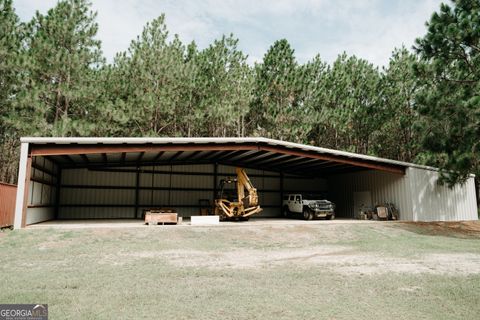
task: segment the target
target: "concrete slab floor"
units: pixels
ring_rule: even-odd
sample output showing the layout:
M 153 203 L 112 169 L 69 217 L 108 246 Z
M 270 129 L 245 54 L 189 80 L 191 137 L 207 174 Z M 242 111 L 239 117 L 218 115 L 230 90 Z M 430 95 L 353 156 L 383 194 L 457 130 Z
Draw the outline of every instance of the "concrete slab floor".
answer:
M 191 226 L 189 218 L 184 218 L 181 224 L 173 225 L 163 225 L 153 226 L 145 225 L 142 219 L 96 219 L 62 220 L 53 220 L 39 223 L 27 226 L 26 229 L 47 229 L 51 228 L 58 229 L 75 229 L 98 228 L 148 228 L 163 227 L 167 228 L 178 227 L 209 227 L 236 226 L 240 227 L 259 226 L 295 225 L 310 225 L 333 224 L 364 224 L 393 223 L 393 221 L 378 221 L 364 220 L 346 219 L 324 220 L 313 220 L 307 221 L 299 219 L 271 218 L 252 218 L 248 221 L 234 222 L 227 221 L 222 222 L 218 225 L 198 226 Z

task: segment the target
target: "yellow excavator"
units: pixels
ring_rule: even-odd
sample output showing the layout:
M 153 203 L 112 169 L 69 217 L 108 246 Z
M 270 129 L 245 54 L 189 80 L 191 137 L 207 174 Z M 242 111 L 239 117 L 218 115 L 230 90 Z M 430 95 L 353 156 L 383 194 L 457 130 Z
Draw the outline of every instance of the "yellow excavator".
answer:
M 220 182 L 220 192 L 215 202 L 215 214 L 220 216 L 221 220 L 248 220 L 249 217 L 262 211 L 262 209 L 258 203 L 258 197 L 257 190 L 252 184 L 244 169 L 236 167 L 236 171 L 237 177 L 234 179 L 222 179 Z M 229 194 L 225 189 L 225 185 L 236 182 L 236 195 L 231 193 Z

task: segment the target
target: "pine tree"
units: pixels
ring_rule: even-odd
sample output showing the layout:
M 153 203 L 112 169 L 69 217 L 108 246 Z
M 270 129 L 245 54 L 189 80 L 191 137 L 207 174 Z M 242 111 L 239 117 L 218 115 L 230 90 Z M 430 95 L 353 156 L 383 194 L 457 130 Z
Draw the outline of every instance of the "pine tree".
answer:
M 427 24 L 428 28 L 427 34 L 423 38 L 417 39 L 416 50 L 422 59 L 422 63 L 416 66 L 417 75 L 424 81 L 422 87 L 416 98 L 417 107 L 424 119 L 423 124 L 423 158 L 427 163 L 443 168 L 443 181 L 451 185 L 458 181 L 462 181 L 471 173 L 480 174 L 480 2 L 473 0 L 459 0 L 453 2 L 453 6 L 442 4 L 439 11 L 434 13 Z
M 22 135 L 44 135 L 48 136 L 87 135 L 92 131 L 92 126 L 89 120 L 90 113 L 95 112 L 100 84 L 96 82 L 97 78 L 96 73 L 98 68 L 103 62 L 99 41 L 95 39 L 98 27 L 95 21 L 96 14 L 91 12 L 89 3 L 84 0 L 67 0 L 61 1 L 44 15 L 38 12 L 27 27 L 28 35 L 26 42 L 27 50 L 25 60 L 26 73 L 23 79 L 22 91 L 16 98 L 15 107 L 8 117 L 12 123 Z
M 237 48 L 238 40 L 231 35 L 217 40 L 207 48 L 199 52 L 195 59 L 196 73 L 195 89 L 198 94 L 198 100 L 196 111 L 199 127 L 205 129 L 196 131 L 201 135 L 210 136 L 245 136 L 245 118 L 249 111 L 249 105 L 251 100 L 253 79 L 251 71 L 246 61 L 247 57 Z
M 418 81 L 414 74 L 413 64 L 418 63 L 416 56 L 404 47 L 394 50 L 388 66 L 383 70 L 381 87 L 382 99 L 384 114 L 380 129 L 376 131 L 373 137 L 373 152 L 378 156 L 410 162 L 414 161 L 420 149 L 419 133 L 417 129 L 419 122 L 419 117 L 418 112 L 414 109 L 415 101 L 415 96 L 418 90 Z
M 102 107 L 102 115 L 110 120 L 113 126 L 109 130 L 108 134 L 138 136 L 191 136 L 191 123 L 185 123 L 192 120 L 191 115 L 195 107 L 192 95 L 195 91 L 194 85 L 196 76 L 192 61 L 196 54 L 195 46 L 191 45 L 186 48 L 176 35 L 169 42 L 169 34 L 166 27 L 164 15 L 162 15 L 146 25 L 142 33 L 136 40 L 132 42 L 127 52 L 117 54 L 113 65 L 109 66 L 102 71 L 107 87 L 106 93 L 107 97 Z
M 372 136 L 374 132 L 380 128 L 385 113 L 384 109 L 384 105 L 381 99 L 382 96 L 380 82 L 380 74 L 377 68 L 367 61 L 353 56 L 349 57 L 344 53 L 338 57 L 332 66 L 328 74 L 328 78 L 326 88 L 328 92 L 327 105 L 329 110 L 326 114 L 326 124 L 330 126 L 329 134 L 334 136 L 329 140 L 333 143 L 329 147 L 367 154 L 372 152 L 371 148 Z
M 0 0 L 0 181 L 4 181 L 12 183 L 16 181 L 19 138 L 18 134 L 9 123 L 8 115 L 14 102 L 15 98 L 19 93 L 19 75 L 22 71 L 21 66 L 23 54 L 22 45 L 23 30 L 18 18 L 13 8 L 11 0 Z
M 303 109 L 295 125 L 302 143 L 307 143 L 320 146 L 328 146 L 329 144 L 327 131 L 329 127 L 328 109 L 326 107 L 328 95 L 327 89 L 327 85 L 329 68 L 328 64 L 322 61 L 319 55 L 318 55 L 303 65 L 299 66 L 297 74 L 297 82 L 299 85 L 299 109 Z
M 274 43 L 269 49 L 265 55 L 262 62 L 255 66 L 256 79 L 255 84 L 255 96 L 249 117 L 253 131 L 257 135 L 286 140 L 298 141 L 298 134 L 301 133 L 294 124 L 303 120 L 301 108 L 299 108 L 299 96 L 300 86 L 298 82 L 298 64 L 294 55 L 294 51 L 291 47 L 287 40 L 283 39 Z
M 9 108 L 13 97 L 18 85 L 17 73 L 19 72 L 19 63 L 18 59 L 21 54 L 21 28 L 18 17 L 13 8 L 11 0 L 0 0 L 0 110 L 4 111 Z

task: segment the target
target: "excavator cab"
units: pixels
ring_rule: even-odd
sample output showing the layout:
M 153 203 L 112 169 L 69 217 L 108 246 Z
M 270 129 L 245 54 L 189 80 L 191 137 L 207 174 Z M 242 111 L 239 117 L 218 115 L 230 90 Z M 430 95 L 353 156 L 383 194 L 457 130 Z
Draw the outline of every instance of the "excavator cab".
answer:
M 216 196 L 217 199 L 226 199 L 233 202 L 238 201 L 238 195 L 236 189 L 236 184 L 234 188 L 235 189 L 229 188 L 227 188 L 227 186 L 237 182 L 237 180 L 238 179 L 229 177 L 225 179 L 221 179 L 219 184 L 218 189 L 219 190 Z
M 218 196 L 215 200 L 215 214 L 219 215 L 222 220 L 248 220 L 249 217 L 262 211 L 262 209 L 258 204 L 258 197 L 257 190 L 253 186 L 244 169 L 240 168 L 236 168 L 237 177 L 233 179 L 232 178 L 222 179 L 220 182 L 220 191 Z M 232 183 L 236 184 L 235 193 L 230 189 L 226 189 L 225 186 Z

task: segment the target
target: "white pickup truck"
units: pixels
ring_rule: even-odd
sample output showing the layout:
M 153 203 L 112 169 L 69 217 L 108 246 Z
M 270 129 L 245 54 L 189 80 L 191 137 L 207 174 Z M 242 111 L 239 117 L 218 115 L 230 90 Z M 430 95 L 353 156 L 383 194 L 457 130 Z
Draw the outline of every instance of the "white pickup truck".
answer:
M 327 200 L 314 200 L 315 196 L 310 196 L 299 194 L 289 194 L 284 196 L 283 203 L 283 213 L 285 217 L 289 217 L 296 214 L 300 214 L 305 220 L 310 220 L 316 218 L 335 219 L 335 204 Z

